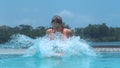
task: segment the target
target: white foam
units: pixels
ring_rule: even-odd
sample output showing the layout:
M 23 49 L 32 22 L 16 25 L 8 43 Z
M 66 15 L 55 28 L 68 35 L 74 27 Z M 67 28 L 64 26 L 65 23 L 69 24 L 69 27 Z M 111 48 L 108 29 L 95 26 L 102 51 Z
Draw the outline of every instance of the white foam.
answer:
M 58 33 L 56 33 L 55 36 L 56 37 L 52 40 L 48 39 L 50 38 L 46 36 L 37 38 L 35 39 L 33 39 L 27 36 L 19 34 L 14 35 L 10 38 L 13 38 L 7 43 L 2 45 L 5 45 L 3 46 L 7 45 L 12 48 L 17 48 L 30 47 L 27 50 L 27 51 L 25 55 L 26 56 L 32 56 L 45 57 L 49 57 L 58 56 L 63 57 L 78 56 L 95 56 L 95 53 L 92 48 L 88 45 L 86 41 L 77 36 L 74 36 L 70 38 L 63 40 L 62 38 L 62 34 Z
M 57 34 L 55 39 L 53 40 L 51 40 L 47 37 L 46 36 L 41 38 L 36 39 L 34 43 L 35 43 L 34 45 L 29 48 L 27 52 L 29 52 L 26 54 L 31 56 L 35 55 L 41 57 L 45 57 L 60 56 L 64 57 L 75 56 L 95 56 L 95 53 L 92 49 L 84 40 L 80 39 L 80 37 L 78 37 L 74 36 L 65 40 L 64 40 L 59 37 L 63 35 L 59 35 Z M 30 51 L 32 51 L 32 49 L 35 49 L 36 50 L 36 54 L 34 54 Z

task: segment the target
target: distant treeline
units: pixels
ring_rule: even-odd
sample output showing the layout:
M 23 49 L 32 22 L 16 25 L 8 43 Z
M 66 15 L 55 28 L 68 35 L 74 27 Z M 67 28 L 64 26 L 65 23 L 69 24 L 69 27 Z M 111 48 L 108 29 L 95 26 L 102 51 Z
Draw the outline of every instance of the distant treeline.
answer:
M 90 41 L 97 42 L 104 42 L 102 41 L 106 42 L 115 41 L 120 41 L 120 27 L 109 27 L 104 23 L 100 24 L 90 24 L 86 27 L 82 28 L 80 27 L 75 27 L 77 28 L 73 29 L 74 33 L 75 36 L 79 36 L 83 39 Z M 28 36 L 32 38 L 41 37 L 43 37 L 44 36 L 46 31 L 48 28 L 43 26 L 41 26 L 34 28 L 32 26 L 28 25 L 21 25 L 13 27 L 7 26 L 3 25 L 5 26 L 0 26 L 0 43 L 4 43 L 9 41 L 7 40 L 10 40 L 10 37 L 15 34 L 23 34 Z M 67 28 L 71 28 L 67 25 L 66 26 Z
M 120 41 L 120 27 L 109 27 L 104 23 L 100 24 L 89 24 L 87 27 L 83 28 L 75 28 L 74 32 L 75 30 L 75 35 L 80 36 L 82 38 L 90 40 L 88 41 L 101 42 L 109 42 Z

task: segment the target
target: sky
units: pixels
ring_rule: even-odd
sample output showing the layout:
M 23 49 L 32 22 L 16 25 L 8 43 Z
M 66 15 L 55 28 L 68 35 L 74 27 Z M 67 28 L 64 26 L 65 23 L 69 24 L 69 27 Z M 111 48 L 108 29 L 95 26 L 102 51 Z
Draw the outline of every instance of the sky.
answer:
M 89 25 L 87 24 L 99 24 L 106 23 L 106 25 L 114 27 L 120 27 L 120 0 L 0 0 L 0 25 L 5 25 L 14 27 L 15 26 L 19 26 L 21 24 L 30 25 L 34 27 L 42 26 L 49 27 L 51 22 L 52 17 L 55 15 L 60 15 L 62 17 L 63 21 L 64 22 L 72 28 L 79 27 L 85 27 Z

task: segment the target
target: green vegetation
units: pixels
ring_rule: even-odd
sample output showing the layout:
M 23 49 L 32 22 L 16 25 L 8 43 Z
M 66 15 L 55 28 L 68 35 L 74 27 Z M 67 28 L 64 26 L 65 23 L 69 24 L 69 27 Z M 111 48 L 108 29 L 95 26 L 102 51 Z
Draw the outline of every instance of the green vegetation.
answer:
M 88 41 L 101 42 L 107 42 L 120 41 L 120 27 L 112 28 L 114 27 L 109 27 L 104 23 L 100 24 L 96 24 L 98 25 L 94 24 L 95 25 L 89 24 L 87 27 L 83 28 L 75 28 L 75 35 L 80 36 L 82 38 L 90 40 Z
M 79 36 L 84 39 L 87 39 L 89 41 L 100 42 L 104 42 L 102 41 L 106 42 L 115 41 L 120 41 L 120 27 L 116 27 L 112 28 L 114 27 L 109 27 L 104 23 L 102 24 L 89 24 L 87 27 L 83 28 L 78 27 L 74 29 L 73 28 L 75 36 Z M 23 34 L 28 36 L 32 38 L 41 37 L 43 37 L 45 34 L 46 29 L 49 29 L 43 26 L 40 26 L 36 28 L 31 27 L 33 26 L 27 25 L 20 25 L 15 27 L 4 26 L 0 26 L 0 43 L 4 43 L 9 41 L 7 40 L 10 40 L 10 36 L 11 36 L 15 34 Z M 66 27 L 70 28 L 67 24 Z
M 41 37 L 45 35 L 46 28 L 42 26 L 38 27 L 34 29 L 33 28 L 32 26 L 28 25 L 21 25 L 14 27 L 4 26 L 0 26 L 0 43 L 4 43 L 9 41 L 7 40 L 10 40 L 10 36 L 14 35 L 15 34 L 23 34 L 28 36 L 32 38 Z

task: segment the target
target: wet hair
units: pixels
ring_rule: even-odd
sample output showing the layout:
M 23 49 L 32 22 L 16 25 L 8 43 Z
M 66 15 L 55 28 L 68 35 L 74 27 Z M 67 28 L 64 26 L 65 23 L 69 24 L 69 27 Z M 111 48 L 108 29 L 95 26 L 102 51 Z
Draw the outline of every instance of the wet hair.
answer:
M 62 18 L 60 16 L 56 15 L 52 18 L 52 19 L 51 23 L 55 22 L 56 23 L 62 24 Z

